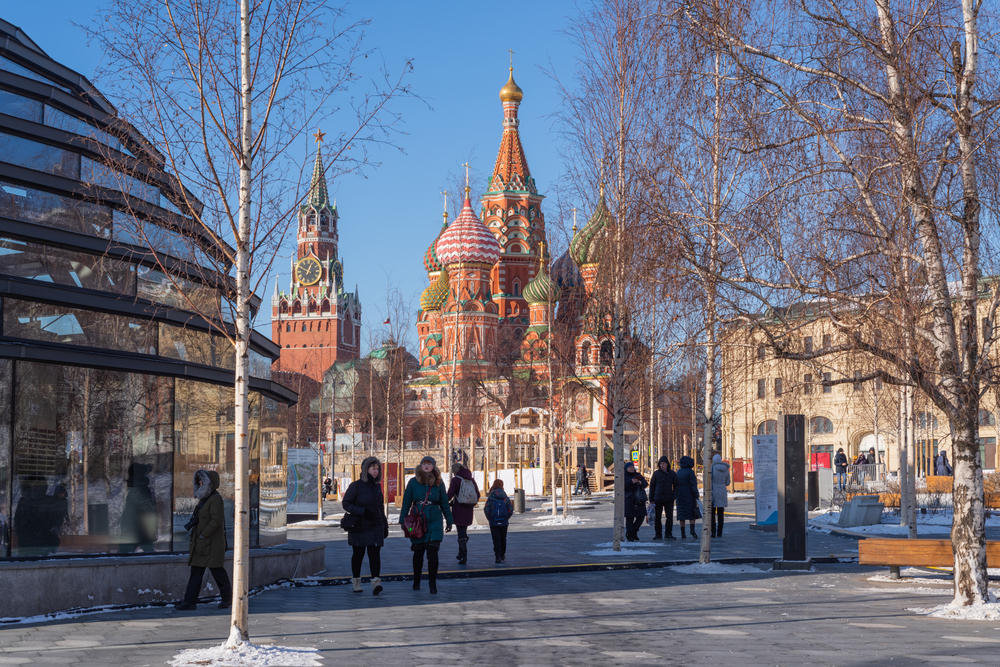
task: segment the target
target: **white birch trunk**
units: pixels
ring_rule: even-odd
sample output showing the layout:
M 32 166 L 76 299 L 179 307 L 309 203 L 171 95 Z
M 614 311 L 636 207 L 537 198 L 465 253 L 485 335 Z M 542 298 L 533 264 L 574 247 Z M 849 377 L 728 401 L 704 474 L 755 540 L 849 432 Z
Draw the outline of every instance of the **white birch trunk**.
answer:
M 252 101 L 250 47 L 250 11 L 249 0 L 241 0 L 241 18 L 240 59 L 242 120 L 240 148 L 241 152 L 238 236 L 236 240 L 237 337 L 236 341 L 235 402 L 235 457 L 233 587 L 231 631 L 225 646 L 234 648 L 249 641 L 248 605 L 249 579 L 249 478 L 250 466 L 248 393 L 249 364 L 248 345 L 251 327 L 250 312 L 249 240 L 250 233 L 252 162 Z

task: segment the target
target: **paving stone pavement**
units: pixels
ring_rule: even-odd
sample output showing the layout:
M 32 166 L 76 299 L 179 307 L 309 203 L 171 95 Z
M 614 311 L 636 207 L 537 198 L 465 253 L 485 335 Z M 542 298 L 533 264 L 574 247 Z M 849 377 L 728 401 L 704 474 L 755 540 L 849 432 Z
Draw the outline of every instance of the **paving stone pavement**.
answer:
M 412 665 L 470 664 L 489 665 L 732 665 L 741 667 L 814 665 L 861 666 L 1000 664 L 1000 622 L 949 621 L 917 615 L 908 608 L 936 606 L 951 599 L 947 577 L 929 572 L 918 580 L 868 580 L 886 571 L 850 563 L 818 564 L 811 572 L 772 572 L 766 564 L 747 566 L 741 574 L 693 574 L 666 568 L 540 574 L 440 580 L 438 595 L 412 590 L 409 582 L 388 582 L 382 595 L 354 594 L 348 586 L 320 584 L 267 590 L 251 599 L 251 632 L 253 642 L 317 648 L 324 665 L 408 664 Z M 194 613 L 159 607 L 0 627 L 0 665 L 37 664 L 92 665 L 165 665 L 181 649 L 218 645 L 228 636 L 229 614 L 204 604 Z M 548 550 L 568 557 L 608 537 L 609 525 L 596 509 L 592 526 L 536 529 L 525 521 L 516 531 L 525 563 Z M 753 534 L 734 520 L 717 544 L 716 554 L 744 552 L 741 541 L 779 556 L 781 541 Z M 810 553 L 851 551 L 854 541 L 810 532 Z M 668 542 L 643 560 L 678 560 L 676 552 L 696 557 L 697 551 Z M 329 544 L 337 569 L 347 552 L 341 537 L 332 533 Z M 397 559 L 409 554 L 400 539 Z

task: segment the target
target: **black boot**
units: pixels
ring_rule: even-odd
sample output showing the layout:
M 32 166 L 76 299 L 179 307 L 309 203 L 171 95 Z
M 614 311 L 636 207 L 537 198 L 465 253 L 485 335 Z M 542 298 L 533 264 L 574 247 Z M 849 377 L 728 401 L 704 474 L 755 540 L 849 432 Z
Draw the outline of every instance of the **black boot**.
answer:
M 695 526 L 694 528 L 693 524 L 690 531 L 692 539 L 696 539 L 699 537 L 698 536 L 695 531 Z
M 686 529 L 684 525 L 681 525 L 680 529 L 681 539 L 686 538 Z
M 413 580 L 413 590 L 419 590 L 423 564 L 423 549 L 414 548 L 413 565 L 413 571 L 414 575 Z
M 468 554 L 467 550 L 468 538 L 460 538 L 458 541 L 459 545 L 458 564 L 463 565 L 467 563 L 467 558 Z
M 717 536 L 720 537 L 722 536 L 724 523 L 724 513 L 718 517 Z

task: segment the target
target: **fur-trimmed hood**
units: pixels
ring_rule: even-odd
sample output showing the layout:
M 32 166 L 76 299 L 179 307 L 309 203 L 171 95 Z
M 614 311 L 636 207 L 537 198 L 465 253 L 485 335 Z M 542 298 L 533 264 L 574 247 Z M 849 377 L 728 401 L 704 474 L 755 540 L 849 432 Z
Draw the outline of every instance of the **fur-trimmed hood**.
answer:
M 381 479 L 383 467 L 379 459 L 375 456 L 369 456 L 363 460 L 361 465 L 360 480 L 367 483 L 371 480 L 376 483 Z M 372 480 L 368 472 L 369 467 L 376 463 L 379 467 L 379 476 Z
M 421 466 L 418 466 L 415 472 L 415 478 L 419 483 L 432 488 L 442 483 L 442 477 L 440 471 L 435 467 L 430 473 L 426 473 L 423 471 Z

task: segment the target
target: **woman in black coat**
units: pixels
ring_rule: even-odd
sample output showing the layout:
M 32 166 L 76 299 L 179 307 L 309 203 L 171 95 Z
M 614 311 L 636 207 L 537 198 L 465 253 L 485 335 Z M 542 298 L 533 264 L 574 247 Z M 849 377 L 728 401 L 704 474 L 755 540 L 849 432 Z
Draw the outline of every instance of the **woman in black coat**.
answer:
M 366 551 L 368 556 L 373 594 L 378 595 L 382 590 L 380 578 L 380 551 L 388 534 L 388 522 L 384 510 L 383 494 L 380 482 L 381 478 L 381 465 L 376 456 L 366 458 L 362 463 L 360 478 L 352 483 L 345 492 L 342 505 L 346 512 L 358 518 L 358 527 L 348 532 L 348 543 L 353 548 L 352 561 L 352 586 L 355 593 L 362 593 L 361 578 L 361 569 Z
M 633 461 L 626 461 L 624 479 L 625 488 L 624 503 L 625 535 L 628 542 L 639 541 L 638 532 L 646 515 L 646 494 L 644 490 L 648 483 L 641 474 L 636 471 Z
M 702 516 L 698 503 L 700 496 L 698 489 L 696 476 L 693 470 L 694 461 L 691 457 L 685 456 L 679 460 L 680 469 L 677 473 L 678 484 L 676 500 L 677 518 L 680 525 L 681 538 L 686 538 L 685 522 L 690 521 L 692 538 L 698 537 L 695 531 L 695 521 Z

